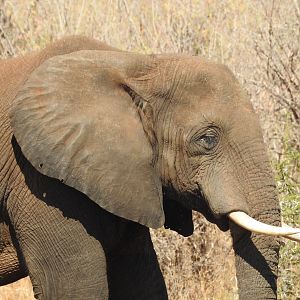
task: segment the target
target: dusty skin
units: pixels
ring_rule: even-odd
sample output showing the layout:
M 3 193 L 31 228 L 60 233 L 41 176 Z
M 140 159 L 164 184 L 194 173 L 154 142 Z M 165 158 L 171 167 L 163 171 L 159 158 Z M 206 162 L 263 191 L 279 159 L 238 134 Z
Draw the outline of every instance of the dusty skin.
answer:
M 167 299 L 166 289 L 149 233 L 149 228 L 168 227 L 185 236 L 193 234 L 192 209 L 201 212 L 209 221 L 218 225 L 221 230 L 231 230 L 236 258 L 237 275 L 240 299 L 276 299 L 276 284 L 279 244 L 275 236 L 251 233 L 228 220 L 232 212 L 243 212 L 261 222 L 280 227 L 280 211 L 274 179 L 267 156 L 258 120 L 250 102 L 228 67 L 199 58 L 180 55 L 145 55 L 123 52 L 92 39 L 81 37 L 67 37 L 50 45 L 45 49 L 23 57 L 0 61 L 0 84 L 0 150 L 1 248 L 0 283 L 4 285 L 29 275 L 33 285 L 35 297 L 39 299 L 109 299 Z M 283 235 L 295 233 L 290 228 Z

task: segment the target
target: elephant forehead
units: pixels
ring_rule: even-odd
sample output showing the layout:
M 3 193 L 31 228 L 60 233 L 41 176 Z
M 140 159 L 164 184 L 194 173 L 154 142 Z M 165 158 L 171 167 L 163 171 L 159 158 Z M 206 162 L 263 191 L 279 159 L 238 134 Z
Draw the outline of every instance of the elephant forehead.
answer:
M 206 94 L 200 92 L 199 95 L 190 95 L 182 100 L 177 102 L 172 113 L 172 119 L 175 125 L 185 128 L 201 126 L 202 123 L 208 124 L 213 124 L 222 127 L 226 127 L 230 128 L 237 125 L 243 120 L 250 124 L 254 124 L 258 123 L 256 115 L 250 102 L 233 98 L 232 100 L 223 100 L 218 97 L 218 95 L 211 93 Z
M 190 65 L 190 70 L 184 81 L 184 86 L 181 94 L 183 96 L 179 104 L 189 104 L 192 102 L 198 103 L 199 102 L 208 102 L 212 101 L 225 102 L 224 104 L 243 105 L 251 109 L 251 104 L 241 86 L 231 71 L 225 65 L 213 63 L 208 61 L 201 60 L 196 63 L 194 61 L 194 66 Z

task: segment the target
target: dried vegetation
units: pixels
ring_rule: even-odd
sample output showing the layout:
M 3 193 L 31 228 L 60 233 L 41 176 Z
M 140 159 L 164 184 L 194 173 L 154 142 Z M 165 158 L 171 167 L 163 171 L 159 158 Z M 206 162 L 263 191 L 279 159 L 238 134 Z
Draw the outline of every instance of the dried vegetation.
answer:
M 205 0 L 89 0 L 23 0 L 0 0 L 0 57 L 4 58 L 22 54 L 42 47 L 51 41 L 68 34 L 81 34 L 92 36 L 122 49 L 147 53 L 186 53 L 203 56 L 224 63 L 229 66 L 246 89 L 261 119 L 267 145 L 274 163 L 282 204 L 285 222 L 300 225 L 300 127 L 300 80 L 300 5 L 298 0 L 275 1 Z M 237 299 L 232 250 L 229 236 L 220 232 L 198 214 L 195 217 L 196 230 L 191 238 L 185 239 L 172 232 L 162 229 L 151 233 L 154 241 L 169 291 L 170 299 Z M 280 287 L 279 298 L 290 300 L 300 298 L 300 248 L 292 242 L 283 242 L 282 255 L 280 267 Z M 0 288 L 0 299 L 33 299 L 29 279 Z

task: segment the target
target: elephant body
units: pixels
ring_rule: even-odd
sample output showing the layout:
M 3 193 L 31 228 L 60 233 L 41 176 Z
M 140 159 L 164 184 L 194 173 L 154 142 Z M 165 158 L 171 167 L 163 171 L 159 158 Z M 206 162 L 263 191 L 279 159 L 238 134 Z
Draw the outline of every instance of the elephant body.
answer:
M 0 61 L 0 206 L 0 284 L 8 284 L 29 274 L 37 299 L 167 299 L 167 292 L 151 240 L 148 227 L 157 228 L 163 225 L 185 236 L 193 234 L 192 210 L 198 211 L 222 230 L 231 229 L 236 256 L 237 274 L 240 299 L 276 299 L 276 286 L 279 243 L 276 238 L 248 232 L 228 219 L 232 212 L 243 212 L 265 223 L 280 226 L 280 210 L 273 176 L 266 153 L 258 120 L 249 101 L 232 74 L 226 67 L 199 58 L 177 55 L 141 55 L 121 51 L 89 38 L 79 37 L 68 37 L 53 43 L 43 50 L 22 57 Z
M 8 115 L 11 104 L 19 88 L 37 66 L 50 57 L 84 49 L 106 50 L 111 48 L 99 42 L 85 38 L 72 37 L 65 40 L 60 41 L 45 51 L 23 57 L 0 62 L 1 81 L 0 85 L 1 137 L 0 193 L 1 205 L 1 222 L 0 285 L 13 282 L 29 274 L 33 285 L 35 297 L 39 299 L 108 299 L 108 286 L 111 299 L 167 299 L 166 289 L 153 247 L 148 228 L 112 215 L 93 203 L 83 194 L 65 185 L 59 181 L 45 176 L 37 172 L 25 158 L 13 137 Z M 38 237 L 44 235 L 46 239 Z M 148 288 L 146 295 L 144 289 Z M 140 285 L 143 290 L 138 290 Z

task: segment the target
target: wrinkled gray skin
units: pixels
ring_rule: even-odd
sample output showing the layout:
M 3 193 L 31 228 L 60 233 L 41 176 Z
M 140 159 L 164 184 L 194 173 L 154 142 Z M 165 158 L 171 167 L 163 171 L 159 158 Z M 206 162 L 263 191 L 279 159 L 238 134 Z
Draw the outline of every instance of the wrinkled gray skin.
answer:
M 279 243 L 274 238 L 250 233 L 229 222 L 226 216 L 231 211 L 244 211 L 256 219 L 274 225 L 280 225 L 280 211 L 273 176 L 269 164 L 258 120 L 249 101 L 232 74 L 226 67 L 200 58 L 177 55 L 143 55 L 121 52 L 94 40 L 81 37 L 68 37 L 53 44 L 41 51 L 19 58 L 0 61 L 0 201 L 1 207 L 0 284 L 10 283 L 29 274 L 37 299 L 167 299 L 166 290 L 147 227 L 157 228 L 164 225 L 186 236 L 193 233 L 191 209 L 199 211 L 223 230 L 230 228 L 235 252 L 240 299 L 276 299 L 276 285 Z

